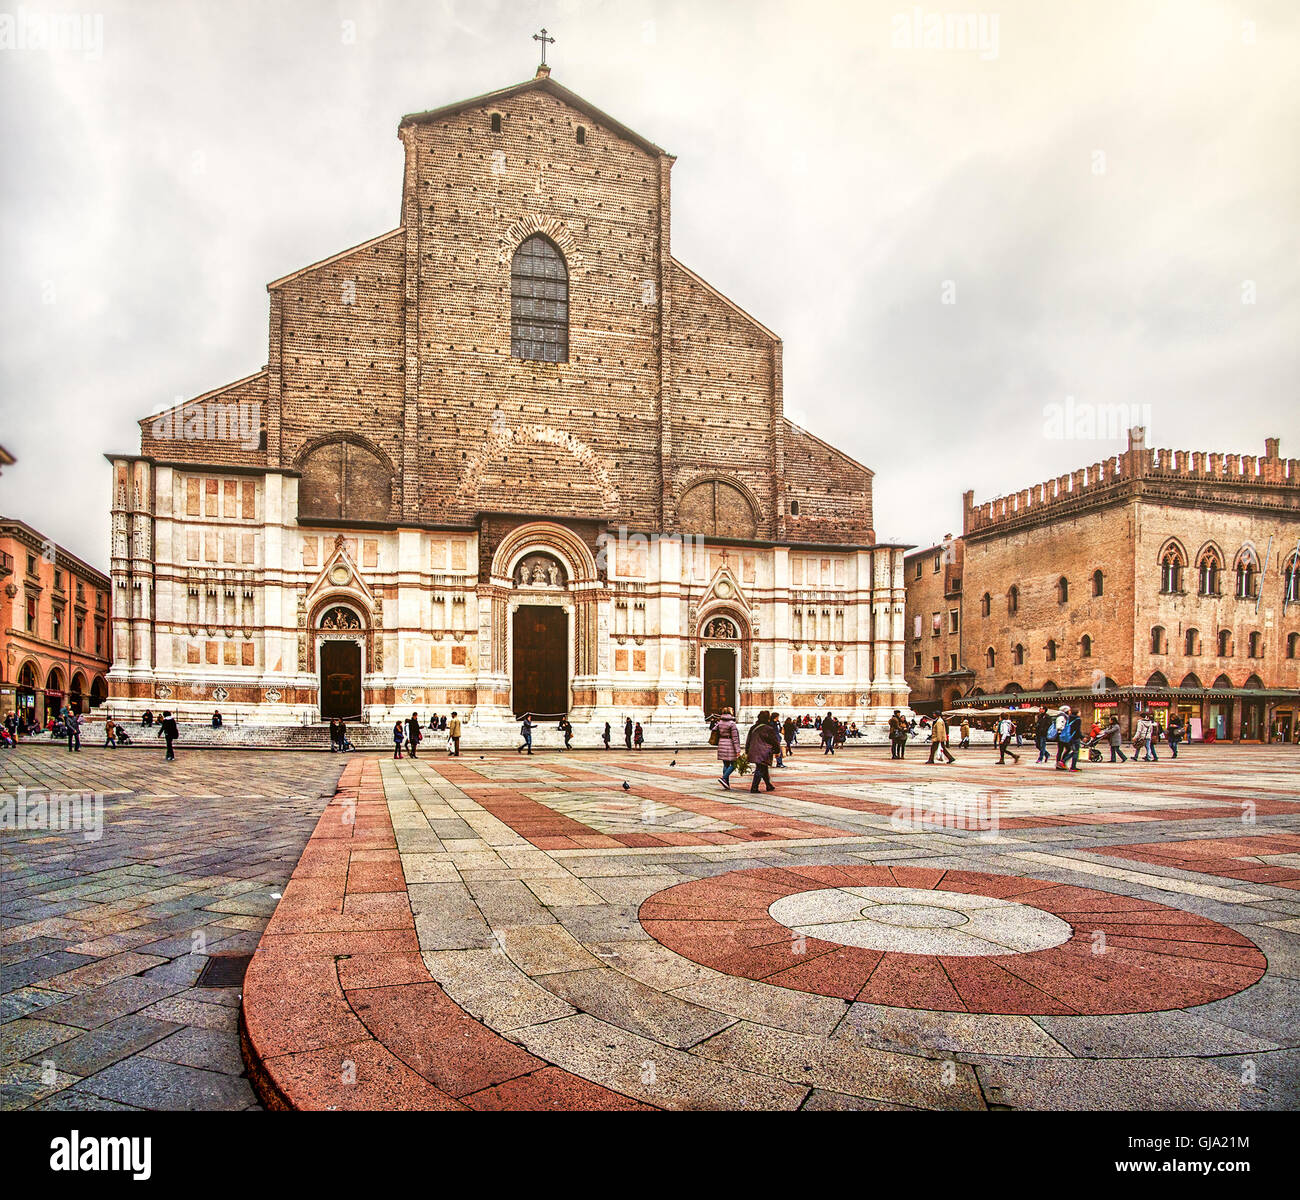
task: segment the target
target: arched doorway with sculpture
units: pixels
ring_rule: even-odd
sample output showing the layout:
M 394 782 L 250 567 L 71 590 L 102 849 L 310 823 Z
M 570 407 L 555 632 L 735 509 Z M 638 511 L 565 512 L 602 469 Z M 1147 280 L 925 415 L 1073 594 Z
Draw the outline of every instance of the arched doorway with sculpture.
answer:
M 374 662 L 374 620 L 359 599 L 349 592 L 325 594 L 313 606 L 308 623 L 310 631 L 308 669 L 317 675 L 319 719 L 325 721 L 336 719 L 361 721 L 364 711 L 364 678 Z
M 692 661 L 688 665 L 693 676 L 699 679 L 701 690 L 701 707 L 706 718 L 715 716 L 728 707 L 739 719 L 744 700 L 743 681 L 751 676 L 752 630 L 748 620 L 734 605 L 718 604 L 704 609 L 698 616 L 690 647 Z
M 577 533 L 555 522 L 534 521 L 517 526 L 504 537 L 493 553 L 490 572 L 491 624 L 491 675 L 497 696 L 510 697 L 500 718 L 522 717 L 525 713 L 548 720 L 567 715 L 572 719 L 585 720 L 596 703 L 595 683 L 598 672 L 600 601 L 608 595 L 592 551 Z

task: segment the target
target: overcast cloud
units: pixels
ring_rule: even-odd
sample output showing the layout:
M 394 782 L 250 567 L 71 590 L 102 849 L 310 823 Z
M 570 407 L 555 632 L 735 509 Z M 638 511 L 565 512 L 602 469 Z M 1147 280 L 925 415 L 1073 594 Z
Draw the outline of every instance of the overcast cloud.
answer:
M 950 4 L 592 0 L 274 0 L 41 5 L 0 0 L 0 135 L 3 139 L 0 440 L 20 461 L 0 478 L 0 512 L 26 520 L 99 567 L 108 565 L 108 451 L 138 451 L 137 417 L 257 370 L 266 362 L 267 282 L 398 225 L 401 173 L 399 117 L 531 78 L 538 57 L 531 33 L 549 27 L 554 78 L 674 154 L 674 254 L 784 338 L 786 414 L 874 469 L 878 536 L 923 545 L 960 528 L 963 489 L 982 500 L 1115 454 L 1123 440 L 1053 439 L 1044 430 L 1048 405 L 1125 405 L 1148 420 L 1151 445 L 1261 453 L 1270 434 L 1299 457 L 1300 4 L 1027 0 L 977 10 Z M 14 45 L 13 21 L 72 11 L 88 14 L 91 46 L 50 50 Z M 984 50 L 899 45 L 931 16 L 970 11 L 983 15 Z

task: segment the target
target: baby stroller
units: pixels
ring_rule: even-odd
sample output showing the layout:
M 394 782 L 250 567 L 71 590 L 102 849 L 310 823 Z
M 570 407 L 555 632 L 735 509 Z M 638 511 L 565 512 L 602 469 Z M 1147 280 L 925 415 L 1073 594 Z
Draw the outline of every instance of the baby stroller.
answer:
M 132 745 L 129 735 L 123 726 L 119 724 L 115 729 L 115 742 L 117 746 Z
M 1103 754 L 1099 744 L 1104 735 L 1100 732 L 1098 735 L 1087 738 L 1083 744 L 1088 751 L 1088 762 L 1099 762 L 1103 761 Z

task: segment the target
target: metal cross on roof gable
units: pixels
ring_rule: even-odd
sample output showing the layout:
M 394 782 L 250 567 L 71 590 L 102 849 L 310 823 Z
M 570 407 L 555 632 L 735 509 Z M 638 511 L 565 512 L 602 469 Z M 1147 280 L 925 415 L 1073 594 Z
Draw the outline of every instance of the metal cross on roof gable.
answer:
M 554 43 L 556 39 L 548 35 L 547 29 L 543 28 L 540 33 L 532 35 L 533 40 L 541 42 L 541 64 L 546 65 L 546 48 L 548 43 Z

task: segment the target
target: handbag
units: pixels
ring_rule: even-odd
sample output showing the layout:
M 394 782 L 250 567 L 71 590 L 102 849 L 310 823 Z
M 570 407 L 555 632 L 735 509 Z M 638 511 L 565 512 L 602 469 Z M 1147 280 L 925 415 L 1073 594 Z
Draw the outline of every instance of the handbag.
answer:
M 712 746 L 718 746 L 720 738 L 719 731 L 716 724 L 709 735 L 709 744 Z

